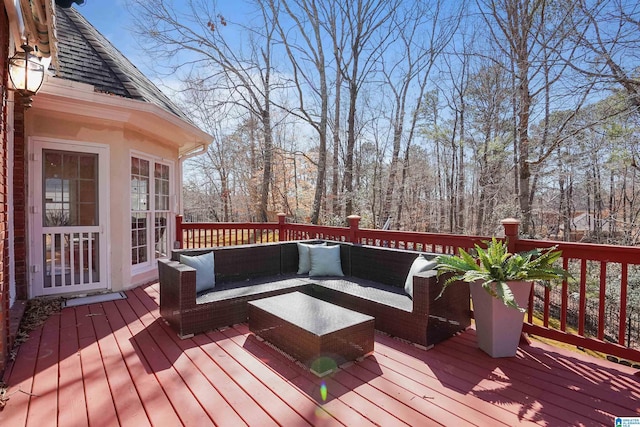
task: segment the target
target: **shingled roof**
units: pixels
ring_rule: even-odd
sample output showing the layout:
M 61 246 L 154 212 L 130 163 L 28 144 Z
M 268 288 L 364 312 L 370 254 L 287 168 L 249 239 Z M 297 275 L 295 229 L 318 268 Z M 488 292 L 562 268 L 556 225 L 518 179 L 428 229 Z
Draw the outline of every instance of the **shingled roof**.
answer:
M 67 9 L 56 6 L 56 25 L 58 44 L 58 53 L 59 65 L 58 69 L 54 70 L 56 77 L 93 85 L 96 91 L 152 103 L 193 125 L 191 120 L 163 93 L 74 8 Z

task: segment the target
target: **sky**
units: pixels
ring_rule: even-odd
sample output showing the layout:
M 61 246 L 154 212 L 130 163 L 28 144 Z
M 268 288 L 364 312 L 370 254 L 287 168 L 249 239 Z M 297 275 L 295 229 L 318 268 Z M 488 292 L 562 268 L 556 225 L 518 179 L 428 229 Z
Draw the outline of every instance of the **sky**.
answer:
M 152 69 L 153 57 L 137 41 L 132 30 L 134 24 L 129 12 L 126 7 L 128 0 L 85 0 L 82 5 L 72 5 L 130 61 L 144 74 L 171 98 L 172 89 L 177 89 L 180 81 L 165 77 L 160 79 Z M 216 9 L 226 16 L 231 16 L 236 19 L 243 20 L 246 13 L 245 5 L 239 1 L 224 0 L 216 2 Z M 178 8 L 185 7 L 186 2 L 182 0 L 174 0 L 169 3 Z
M 135 65 L 144 72 L 146 67 L 143 60 L 144 50 L 140 48 L 129 30 L 132 26 L 131 17 L 125 7 L 126 1 L 122 0 L 111 1 L 107 0 L 85 0 L 84 4 L 74 6 L 86 19 Z

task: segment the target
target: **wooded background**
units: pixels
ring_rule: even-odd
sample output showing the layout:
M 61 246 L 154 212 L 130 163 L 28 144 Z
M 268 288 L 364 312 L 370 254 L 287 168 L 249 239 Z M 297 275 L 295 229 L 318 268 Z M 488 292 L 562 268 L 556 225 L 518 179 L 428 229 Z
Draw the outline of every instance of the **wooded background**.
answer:
M 183 192 L 187 219 L 210 221 L 273 221 L 275 212 L 285 212 L 292 221 L 342 225 L 351 213 L 362 216 L 362 227 L 488 235 L 500 232 L 499 220 L 517 216 L 525 236 L 633 245 L 639 241 L 640 185 L 638 178 L 638 130 L 640 99 L 640 7 L 636 1 L 610 0 L 478 0 L 474 2 L 379 0 L 330 1 L 310 0 L 237 0 L 233 3 L 197 0 L 174 2 L 136 0 L 130 4 L 142 45 L 154 55 L 157 73 L 179 90 L 176 97 L 195 123 L 216 137 L 206 154 L 188 160 Z

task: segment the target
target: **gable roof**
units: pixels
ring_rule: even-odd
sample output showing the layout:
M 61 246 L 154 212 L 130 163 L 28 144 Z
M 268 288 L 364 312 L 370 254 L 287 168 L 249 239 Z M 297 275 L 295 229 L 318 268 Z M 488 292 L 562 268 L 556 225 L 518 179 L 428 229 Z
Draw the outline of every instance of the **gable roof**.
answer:
M 57 77 L 64 79 L 93 85 L 96 91 L 147 102 L 152 103 L 185 121 L 193 125 L 189 117 L 163 93 L 94 27 L 74 8 L 66 9 L 56 6 L 56 27 L 58 43 L 58 68 L 54 70 Z

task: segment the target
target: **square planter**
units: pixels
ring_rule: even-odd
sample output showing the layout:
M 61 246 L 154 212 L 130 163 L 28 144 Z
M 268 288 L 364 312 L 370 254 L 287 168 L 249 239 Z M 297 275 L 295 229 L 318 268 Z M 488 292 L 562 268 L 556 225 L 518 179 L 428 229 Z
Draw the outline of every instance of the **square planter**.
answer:
M 473 304 L 473 308 L 476 325 L 476 331 L 479 348 L 494 358 L 515 356 L 520 339 L 525 313 L 504 304 L 499 300 L 493 297 L 482 288 L 481 282 L 471 282 L 470 287 Z M 521 307 L 528 307 L 528 301 L 532 286 L 532 282 L 516 282 L 507 282 L 515 297 L 517 304 Z

